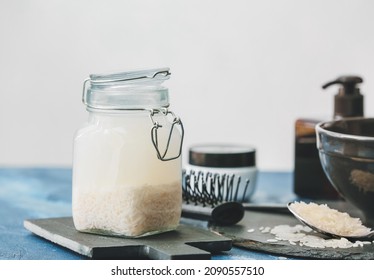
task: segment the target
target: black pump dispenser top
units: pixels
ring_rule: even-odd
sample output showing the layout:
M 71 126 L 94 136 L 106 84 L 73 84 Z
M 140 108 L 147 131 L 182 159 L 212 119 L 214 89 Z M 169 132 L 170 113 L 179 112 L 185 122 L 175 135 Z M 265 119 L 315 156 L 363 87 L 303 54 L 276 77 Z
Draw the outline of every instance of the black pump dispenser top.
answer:
M 322 86 L 323 89 L 335 84 L 340 84 L 341 86 L 338 92 L 335 96 L 334 111 L 334 118 L 355 117 L 364 116 L 364 98 L 359 89 L 356 85 L 363 82 L 362 78 L 358 76 L 341 76 L 334 80 L 329 82 Z

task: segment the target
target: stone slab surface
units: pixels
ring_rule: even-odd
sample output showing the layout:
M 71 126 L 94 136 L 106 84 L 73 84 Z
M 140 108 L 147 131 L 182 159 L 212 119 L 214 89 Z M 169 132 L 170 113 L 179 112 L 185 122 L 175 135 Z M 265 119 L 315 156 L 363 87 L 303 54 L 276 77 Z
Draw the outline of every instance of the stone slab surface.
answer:
M 217 252 L 228 251 L 232 248 L 232 239 L 221 236 L 206 230 L 186 225 L 180 225 L 177 230 L 147 237 L 132 239 L 118 237 L 114 237 L 78 232 L 74 227 L 72 217 L 63 217 L 61 218 L 53 218 L 26 220 L 24 222 L 25 228 L 37 235 L 61 246 L 93 259 L 211 259 L 211 253 Z

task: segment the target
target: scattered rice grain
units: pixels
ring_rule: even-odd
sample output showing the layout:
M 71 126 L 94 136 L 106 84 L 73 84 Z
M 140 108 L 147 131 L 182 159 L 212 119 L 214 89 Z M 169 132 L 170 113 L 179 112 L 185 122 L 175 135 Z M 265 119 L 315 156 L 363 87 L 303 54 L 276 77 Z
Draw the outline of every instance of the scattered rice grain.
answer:
M 270 227 L 267 227 L 263 228 L 261 232 L 263 233 L 267 233 L 270 232 L 271 228 Z
M 274 239 L 268 239 L 267 242 L 278 242 L 280 240 Z
M 310 228 L 299 224 L 294 226 L 284 225 L 279 225 L 272 228 L 269 227 L 269 233 L 274 235 L 274 239 L 267 239 L 267 242 L 271 242 L 288 241 L 290 245 L 303 247 L 304 246 L 312 248 L 340 248 L 342 249 L 356 247 L 363 247 L 364 245 L 373 244 L 374 242 L 366 241 L 360 241 L 352 242 L 345 238 L 324 238 Z

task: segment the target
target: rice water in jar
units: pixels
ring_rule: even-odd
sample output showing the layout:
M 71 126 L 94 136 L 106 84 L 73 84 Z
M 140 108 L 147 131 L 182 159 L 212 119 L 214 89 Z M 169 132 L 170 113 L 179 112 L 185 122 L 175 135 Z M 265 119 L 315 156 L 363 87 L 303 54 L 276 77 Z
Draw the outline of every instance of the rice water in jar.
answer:
M 92 75 L 84 81 L 83 100 L 89 114 L 87 123 L 76 133 L 74 143 L 72 211 L 74 224 L 77 231 L 128 237 L 138 237 L 177 229 L 180 220 L 182 199 L 181 176 L 182 178 L 181 155 L 184 130 L 181 120 L 168 109 L 169 105 L 168 89 L 161 84 L 171 76 L 168 68 L 161 69 L 127 72 L 104 75 Z

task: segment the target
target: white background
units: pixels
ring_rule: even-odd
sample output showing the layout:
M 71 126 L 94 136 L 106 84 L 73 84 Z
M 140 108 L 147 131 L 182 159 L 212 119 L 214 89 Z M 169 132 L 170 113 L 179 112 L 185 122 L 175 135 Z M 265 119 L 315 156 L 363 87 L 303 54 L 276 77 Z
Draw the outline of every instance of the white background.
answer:
M 213 262 L 209 260 L 175 260 L 171 261 L 163 260 L 156 261 L 148 260 L 100 260 L 92 261 L 88 260 L 76 261 L 57 260 L 50 262 L 46 265 L 45 260 L 28 261 L 24 260 L 14 261 L 4 260 L 0 262 L 0 275 L 20 279 L 29 278 L 43 280 L 49 280 L 53 277 L 59 279 L 123 279 L 157 280 L 160 279 L 187 279 L 191 280 L 198 279 L 230 279 L 234 280 L 255 278 L 254 279 L 268 280 L 278 279 L 299 280 L 301 277 L 308 280 L 313 279 L 334 279 L 349 280 L 357 278 L 358 272 L 363 275 L 369 275 L 372 271 L 372 260 L 280 260 L 214 260 Z M 176 272 L 176 269 L 182 270 L 191 269 L 195 270 L 196 274 L 192 275 L 177 276 L 175 275 L 170 276 L 140 275 L 111 275 L 112 269 L 116 270 L 117 266 L 125 271 L 128 267 L 131 271 L 152 269 L 165 270 L 168 268 L 171 272 Z M 255 271 L 254 268 L 264 267 L 264 275 L 224 275 L 223 273 L 214 275 L 204 275 L 209 269 L 213 271 L 224 268 L 235 270 L 237 267 L 241 272 L 244 267 L 249 267 L 251 271 Z
M 227 142 L 249 144 L 257 147 L 258 168 L 265 170 L 293 170 L 294 123 L 297 118 L 314 116 L 329 119 L 333 112 L 333 97 L 338 87 L 323 91 L 320 85 L 343 74 L 357 74 L 365 78 L 361 89 L 365 96 L 365 115 L 374 116 L 374 1 L 365 0 L 263 1 L 241 0 L 219 1 L 190 0 L 186 1 L 170 0 L 108 0 L 104 1 L 84 0 L 78 1 L 56 0 L 0 0 L 0 166 L 71 166 L 73 134 L 86 119 L 87 114 L 81 102 L 82 82 L 89 74 L 166 66 L 171 68 L 171 80 L 167 82 L 170 91 L 171 108 L 183 119 L 186 131 L 185 153 L 190 145 L 205 142 Z

